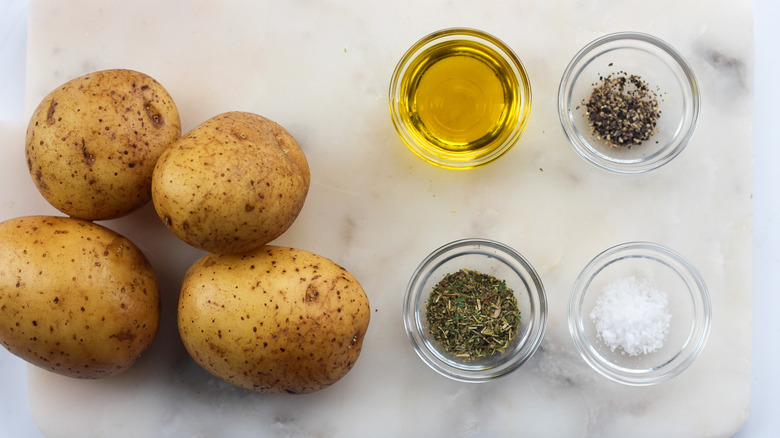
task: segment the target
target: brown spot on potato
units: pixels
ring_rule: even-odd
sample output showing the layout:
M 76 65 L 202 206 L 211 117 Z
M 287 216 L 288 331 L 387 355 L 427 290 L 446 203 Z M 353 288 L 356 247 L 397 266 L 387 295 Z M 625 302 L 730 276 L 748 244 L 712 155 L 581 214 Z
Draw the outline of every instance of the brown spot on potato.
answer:
M 37 182 L 37 185 L 42 192 L 47 192 L 48 190 L 48 186 L 46 183 L 41 169 L 37 169 L 35 173 L 35 178 Z
M 152 103 L 148 103 L 144 107 L 147 115 L 152 122 L 155 127 L 161 127 L 164 123 L 163 117 L 156 107 Z
M 120 341 L 131 341 L 135 338 L 135 334 L 128 330 L 129 331 L 123 331 L 109 336 L 109 338 L 114 338 Z
M 224 355 L 226 352 L 225 348 L 213 342 L 209 342 L 208 345 L 209 349 L 210 349 L 216 353 L 221 356 L 225 356 Z
M 52 125 L 56 123 L 54 116 L 58 103 L 57 101 L 52 99 L 50 103 L 47 111 L 46 120 L 48 124 L 48 125 Z
M 305 302 L 309 303 L 313 302 L 317 300 L 319 296 L 319 292 L 316 287 L 312 284 L 309 284 L 307 287 L 304 298 Z

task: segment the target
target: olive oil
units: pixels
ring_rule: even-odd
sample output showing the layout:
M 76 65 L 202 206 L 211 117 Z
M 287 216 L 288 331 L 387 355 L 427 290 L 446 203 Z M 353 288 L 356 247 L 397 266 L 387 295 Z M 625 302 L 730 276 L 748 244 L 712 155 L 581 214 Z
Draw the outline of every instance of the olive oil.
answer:
M 405 140 L 416 154 L 442 167 L 475 167 L 496 158 L 510 148 L 522 131 L 530 108 L 530 88 L 522 66 L 513 55 L 509 56 L 494 44 L 485 44 L 472 38 L 446 40 L 426 48 L 409 61 L 398 86 L 395 122 L 403 125 L 401 137 L 408 136 Z
M 514 115 L 508 109 L 511 105 L 513 98 L 508 84 L 503 84 L 499 75 L 487 64 L 477 57 L 462 53 L 445 56 L 431 64 L 421 75 L 416 87 L 411 94 L 410 112 L 420 131 L 426 132 L 433 141 L 440 143 L 440 147 L 453 150 L 459 150 L 479 147 L 479 140 L 499 131 L 502 124 Z

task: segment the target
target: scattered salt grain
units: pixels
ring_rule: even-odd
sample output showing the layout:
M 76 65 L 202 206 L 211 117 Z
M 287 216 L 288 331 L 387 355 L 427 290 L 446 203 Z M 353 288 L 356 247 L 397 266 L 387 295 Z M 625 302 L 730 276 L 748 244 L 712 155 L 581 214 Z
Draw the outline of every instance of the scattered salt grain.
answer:
M 626 277 L 614 281 L 604 287 L 589 316 L 595 324 L 599 336 L 612 352 L 619 348 L 626 354 L 633 356 L 655 352 L 662 347 L 667 336 L 671 318 L 668 308 L 668 298 L 665 292 L 659 290 L 647 280 L 633 277 Z

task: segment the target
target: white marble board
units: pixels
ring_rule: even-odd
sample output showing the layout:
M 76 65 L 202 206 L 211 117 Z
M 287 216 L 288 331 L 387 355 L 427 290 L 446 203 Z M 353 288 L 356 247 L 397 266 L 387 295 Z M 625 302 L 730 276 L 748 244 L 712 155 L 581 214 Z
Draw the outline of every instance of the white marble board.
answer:
M 175 329 L 175 304 L 182 272 L 202 253 L 183 245 L 162 226 L 150 205 L 126 218 L 104 223 L 135 241 L 147 254 L 162 279 L 163 319 L 156 343 L 129 373 L 106 380 L 81 382 L 28 367 L 31 413 L 48 437 L 439 436 L 731 436 L 747 418 L 750 386 L 752 178 L 752 20 L 748 1 L 662 0 L 632 4 L 616 1 L 397 1 L 392 3 L 344 1 L 140 1 L 121 3 L 42 0 L 30 4 L 27 76 L 27 115 L 48 91 L 72 77 L 103 68 L 132 68 L 154 76 L 171 92 L 179 108 L 185 131 L 221 111 L 242 110 L 260 113 L 284 125 L 301 143 L 312 168 L 312 187 L 304 209 L 292 228 L 274 243 L 302 248 L 327 256 L 349 269 L 362 282 L 371 302 L 372 320 L 360 360 L 345 378 L 328 389 L 306 396 L 271 396 L 240 390 L 207 375 L 185 353 Z M 539 352 L 522 369 L 499 381 L 477 385 L 449 381 L 429 370 L 413 352 L 400 324 L 401 295 L 412 271 L 426 254 L 447 241 L 475 236 L 497 239 L 517 248 L 536 266 L 548 292 L 550 316 L 547 334 Z M 713 322 L 709 343 L 697 362 L 676 380 L 650 388 L 624 387 L 595 374 L 577 355 L 567 329 L 566 316 L 569 290 L 579 270 L 602 249 L 628 240 L 650 240 L 670 246 L 688 258 L 700 271 L 712 292 Z M 556 117 L 557 83 L 568 61 L 581 46 L 603 34 L 621 30 L 643 31 L 666 39 L 687 57 L 700 80 L 703 107 L 698 130 L 687 150 L 670 164 L 646 175 L 612 175 L 588 165 L 569 148 Z M 424 163 L 403 147 L 389 120 L 386 94 L 391 72 L 406 48 L 428 32 L 451 26 L 477 27 L 498 36 L 512 47 L 529 70 L 533 91 L 532 116 L 524 136 L 510 153 L 485 168 L 464 172 L 446 171 Z M 22 146 L 2 148 L 4 188 L 2 217 L 55 212 L 39 196 L 24 169 Z

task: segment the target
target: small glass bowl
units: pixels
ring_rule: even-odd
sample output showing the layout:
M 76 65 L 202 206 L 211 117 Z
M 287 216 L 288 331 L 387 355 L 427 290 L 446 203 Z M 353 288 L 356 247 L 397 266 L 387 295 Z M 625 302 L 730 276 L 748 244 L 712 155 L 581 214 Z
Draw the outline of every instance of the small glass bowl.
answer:
M 406 290 L 403 307 L 403 316 L 405 329 L 415 351 L 424 362 L 438 373 L 451 379 L 464 382 L 484 382 L 504 376 L 515 370 L 531 357 L 540 345 L 546 328 L 547 316 L 547 300 L 541 280 L 531 265 L 520 253 L 501 243 L 489 240 L 472 238 L 454 241 L 439 248 L 426 257 L 414 272 Z M 506 281 L 506 285 L 514 291 L 521 315 L 521 321 L 517 334 L 503 353 L 474 360 L 459 358 L 445 351 L 429 332 L 429 326 L 426 316 L 426 303 L 434 287 L 446 275 L 462 269 L 474 270 Z
M 434 32 L 422 38 L 409 48 L 399 61 L 392 75 L 389 90 L 389 104 L 392 122 L 401 139 L 410 151 L 427 162 L 445 169 L 465 170 L 483 166 L 501 157 L 515 145 L 527 124 L 531 107 L 531 89 L 529 77 L 521 61 L 509 46 L 494 36 L 480 30 L 468 28 L 450 28 Z M 423 118 L 417 111 L 421 104 L 416 98 L 418 87 L 425 73 L 433 66 L 452 56 L 461 56 L 482 61 L 483 66 L 490 69 L 501 84 L 504 104 L 508 106 L 502 111 L 494 128 L 485 131 L 481 138 L 459 142 L 441 142 L 439 137 L 423 122 Z M 463 91 L 468 87 L 462 86 L 458 100 L 475 98 L 482 90 Z M 487 108 L 492 106 L 474 103 L 471 108 Z M 438 105 L 446 107 L 450 101 L 441 100 Z M 449 81 L 461 76 L 452 75 Z
M 612 380 L 626 385 L 641 386 L 652 385 L 669 380 L 681 373 L 692 364 L 702 350 L 708 337 L 711 321 L 711 306 L 707 287 L 695 268 L 681 256 L 668 248 L 649 242 L 630 242 L 615 246 L 603 252 L 590 261 L 577 278 L 571 292 L 568 317 L 569 329 L 575 345 L 581 356 L 595 371 Z M 671 318 L 667 336 L 661 348 L 651 353 L 634 355 L 625 354 L 619 347 L 612 351 L 600 338 L 590 314 L 605 285 L 627 276 L 646 280 L 668 296 L 668 310 Z
M 700 109 L 699 87 L 693 71 L 682 55 L 667 43 L 653 36 L 635 32 L 620 32 L 604 36 L 593 41 L 580 50 L 570 62 L 563 74 L 560 84 L 558 98 L 559 117 L 564 131 L 575 151 L 587 161 L 600 168 L 618 173 L 629 174 L 645 172 L 662 166 L 682 152 L 694 134 Z M 642 144 L 629 148 L 612 146 L 592 133 L 590 123 L 585 114 L 586 110 L 585 104 L 601 77 L 621 72 L 639 76 L 658 96 L 660 115 L 657 121 L 657 132 Z

